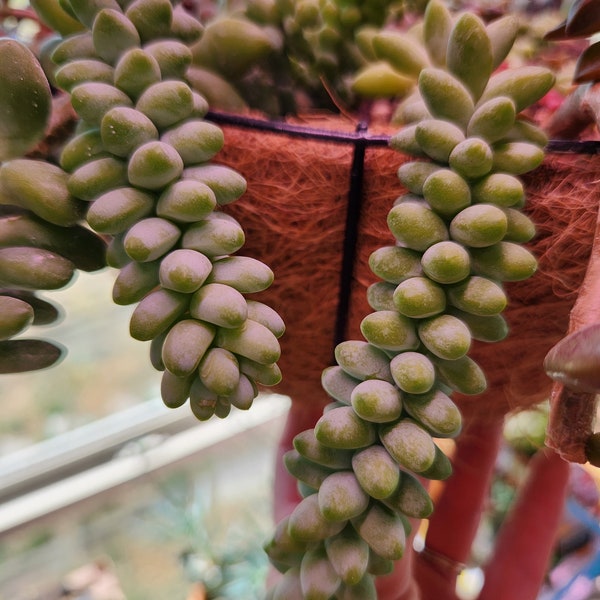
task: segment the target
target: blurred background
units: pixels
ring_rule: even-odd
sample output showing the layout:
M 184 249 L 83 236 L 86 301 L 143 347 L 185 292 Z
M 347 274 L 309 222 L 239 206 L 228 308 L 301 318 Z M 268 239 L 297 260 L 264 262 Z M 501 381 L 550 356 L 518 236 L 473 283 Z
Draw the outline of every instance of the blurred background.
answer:
M 144 344 L 128 336 L 129 309 L 111 304 L 112 271 L 108 270 L 90 275 L 81 272 L 70 288 L 46 294 L 69 315 L 61 323 L 38 330 L 40 335 L 58 341 L 69 350 L 60 365 L 43 371 L 1 377 L 2 417 L 0 421 L 0 598 L 15 600 L 53 600 L 61 598 L 95 600 L 163 600 L 168 597 L 199 600 L 203 598 L 260 599 L 263 594 L 268 561 L 261 547 L 271 533 L 272 481 L 275 448 L 290 401 L 279 395 L 261 395 L 249 412 L 230 415 L 228 419 L 198 423 L 186 405 L 176 410 L 165 408 L 158 394 L 160 374 L 151 367 Z

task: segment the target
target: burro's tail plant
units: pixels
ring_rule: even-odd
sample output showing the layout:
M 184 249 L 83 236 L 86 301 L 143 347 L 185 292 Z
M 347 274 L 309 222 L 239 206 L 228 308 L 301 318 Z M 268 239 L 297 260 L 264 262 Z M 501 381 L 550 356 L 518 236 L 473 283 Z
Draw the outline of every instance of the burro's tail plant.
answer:
M 257 394 L 257 385 L 271 385 L 280 381 L 278 337 L 285 331 L 280 316 L 267 305 L 246 297 L 271 286 L 273 271 L 257 259 L 237 254 L 246 241 L 241 225 L 219 208 L 237 199 L 245 191 L 246 181 L 237 171 L 210 162 L 224 142 L 220 128 L 204 119 L 209 105 L 184 79 L 192 57 L 189 47 L 203 32 L 199 22 L 168 0 L 136 0 L 119 3 L 115 0 L 73 0 L 61 4 L 80 25 L 80 30 L 55 43 L 51 57 L 57 67 L 53 76 L 56 85 L 68 93 L 79 120 L 75 134 L 65 143 L 57 166 L 41 160 L 19 159 L 5 161 L 0 170 L 2 202 L 32 210 L 55 205 L 58 198 L 64 198 L 96 233 L 109 240 L 105 261 L 120 270 L 113 287 L 113 300 L 120 305 L 135 305 L 130 322 L 130 333 L 134 339 L 150 342 L 151 363 L 163 373 L 161 389 L 164 402 L 170 407 L 182 406 L 189 397 L 192 412 L 201 420 L 228 414 L 232 406 L 248 410 Z
M 396 200 L 386 219 L 396 244 L 379 248 L 369 257 L 372 271 L 380 280 L 368 289 L 368 300 L 374 311 L 363 319 L 360 328 L 365 339 L 344 341 L 335 348 L 336 365 L 324 370 L 321 384 L 332 400 L 314 427 L 297 435 L 284 458 L 288 471 L 297 479 L 302 501 L 278 525 L 266 548 L 272 563 L 284 574 L 270 592 L 272 600 L 321 599 L 376 599 L 375 576 L 390 572 L 404 554 L 412 519 L 428 517 L 434 508 L 425 481 L 450 477 L 452 464 L 435 439 L 457 436 L 461 429 L 461 414 L 450 394 L 479 394 L 487 387 L 483 371 L 468 354 L 473 339 L 491 343 L 503 339 L 509 331 L 502 314 L 508 300 L 502 282 L 527 279 L 536 269 L 536 258 L 522 245 L 534 237 L 534 225 L 522 211 L 525 201 L 524 186 L 519 176 L 539 166 L 544 156 L 545 134 L 518 114 L 541 97 L 553 86 L 554 76 L 544 68 L 526 67 L 495 72 L 504 60 L 516 37 L 516 22 L 508 17 L 486 26 L 477 16 L 466 12 L 455 20 L 441 2 L 431 1 L 426 9 L 423 33 L 429 63 L 418 76 L 418 91 L 402 110 L 413 119 L 391 139 L 392 147 L 417 159 L 400 167 L 398 177 L 407 191 Z M 401 44 L 394 51 L 398 55 L 408 50 Z

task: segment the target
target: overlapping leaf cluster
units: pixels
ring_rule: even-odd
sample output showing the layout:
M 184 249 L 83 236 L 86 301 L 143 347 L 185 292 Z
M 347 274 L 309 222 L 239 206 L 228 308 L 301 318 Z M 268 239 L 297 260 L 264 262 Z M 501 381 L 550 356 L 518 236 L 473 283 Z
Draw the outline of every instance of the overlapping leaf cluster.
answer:
M 536 259 L 523 245 L 536 233 L 532 222 L 521 210 L 526 200 L 521 175 L 541 164 L 546 139 L 542 132 L 521 118 L 518 113 L 544 95 L 553 84 L 553 75 L 543 68 L 527 67 L 494 73 L 511 48 L 516 35 L 516 22 L 508 17 L 487 26 L 471 12 L 454 19 L 443 3 L 434 1 L 428 3 L 423 30 L 427 62 L 418 75 L 418 91 L 402 109 L 409 122 L 391 139 L 392 147 L 419 158 L 400 167 L 398 175 L 407 192 L 397 199 L 386 220 L 397 244 L 377 249 L 370 257 L 371 270 L 382 280 L 369 287 L 368 298 L 373 311 L 360 323 L 364 340 L 344 341 L 335 350 L 337 365 L 324 370 L 321 384 L 332 400 L 314 428 L 299 434 L 284 459 L 288 469 L 298 480 L 303 499 L 290 515 L 280 522 L 267 550 L 272 561 L 285 575 L 271 592 L 274 599 L 337 598 L 376 598 L 374 576 L 388 572 L 404 552 L 410 518 L 426 518 L 434 508 L 422 481 L 449 477 L 452 465 L 435 440 L 460 433 L 461 413 L 451 398 L 451 393 L 478 394 L 487 387 L 483 371 L 468 355 L 473 338 L 491 343 L 507 336 L 507 326 L 501 314 L 508 301 L 502 282 L 526 279 L 536 270 Z M 397 45 L 394 50 L 399 58 L 405 46 Z
M 516 22 L 509 17 L 486 25 L 470 12 L 454 18 L 440 1 L 428 3 L 420 46 L 414 37 L 395 31 L 355 30 L 374 3 L 307 2 L 277 4 L 275 12 L 298 47 L 297 71 L 310 79 L 327 69 L 338 70 L 347 56 L 339 31 L 349 32 L 390 82 L 390 71 L 419 87 L 398 111 L 406 124 L 391 140 L 392 147 L 416 157 L 397 173 L 407 192 L 398 198 L 386 219 L 397 244 L 377 249 L 370 258 L 371 271 L 381 280 L 369 287 L 368 299 L 373 311 L 360 323 L 364 339 L 344 341 L 335 348 L 336 365 L 324 370 L 321 384 L 332 400 L 315 427 L 297 436 L 284 464 L 298 480 L 303 500 L 278 526 L 266 552 L 283 577 L 270 593 L 273 599 L 335 598 L 340 600 L 376 598 L 375 576 L 389 572 L 404 553 L 410 518 L 426 518 L 434 508 L 423 480 L 449 477 L 452 465 L 436 440 L 460 433 L 461 415 L 451 393 L 478 394 L 486 387 L 484 374 L 468 354 L 473 339 L 494 343 L 508 334 L 502 312 L 508 302 L 502 282 L 528 278 L 536 269 L 536 259 L 522 246 L 535 234 L 532 222 L 521 212 L 526 197 L 520 176 L 541 163 L 546 138 L 518 114 L 544 95 L 554 82 L 548 70 L 528 67 L 494 73 L 510 50 L 516 35 Z M 256 384 L 272 385 L 280 380 L 278 340 L 285 327 L 274 310 L 245 296 L 269 287 L 273 274 L 264 263 L 237 254 L 245 242 L 241 225 L 218 208 L 239 198 L 246 186 L 241 174 L 210 162 L 223 143 L 222 131 L 205 119 L 209 104 L 187 81 L 209 92 L 223 91 L 235 105 L 238 99 L 228 80 L 251 77 L 256 60 L 281 47 L 284 38 L 272 28 L 270 2 L 250 4 L 259 28 L 250 29 L 246 18 L 218 20 L 203 33 L 198 21 L 168 0 L 64 0 L 63 6 L 83 30 L 65 36 L 53 49 L 54 82 L 69 94 L 80 123 L 60 155 L 60 167 L 41 161 L 13 159 L 1 167 L 0 184 L 10 204 L 38 214 L 33 207 L 61 206 L 57 197 L 98 233 L 109 238 L 107 263 L 120 270 L 112 294 L 118 304 L 135 304 L 130 329 L 133 338 L 150 342 L 153 366 L 164 371 L 161 390 L 166 404 L 175 408 L 188 400 L 198 419 L 227 415 L 231 407 L 249 408 L 257 392 Z M 303 53 L 320 68 L 312 74 L 303 64 Z M 371 70 L 363 91 L 381 81 Z M 372 20 L 378 25 L 387 4 L 382 2 Z
M 18 41 L 7 38 L 0 40 L 0 81 L 0 161 L 4 162 L 0 170 L 0 373 L 11 373 L 34 370 L 54 365 L 64 354 L 64 349 L 54 342 L 44 339 L 22 337 L 30 326 L 42 326 L 56 322 L 61 313 L 58 307 L 39 296 L 38 291 L 61 289 L 72 280 L 77 270 L 94 271 L 104 267 L 104 242 L 81 224 L 83 215 L 82 204 L 71 198 L 65 188 L 66 175 L 59 168 L 47 163 L 18 159 L 22 154 L 30 150 L 44 134 L 51 113 L 51 95 L 47 80 L 33 53 Z
M 546 40 L 559 41 L 577 38 L 591 38 L 600 31 L 600 2 L 596 0 L 575 0 L 571 5 L 565 19 L 556 27 L 545 35 Z M 600 42 L 594 41 L 581 52 L 576 65 L 573 80 L 576 84 L 591 83 L 600 80 Z
M 573 140 L 587 135 L 591 131 L 594 136 L 600 124 L 600 112 L 598 108 L 598 96 L 600 92 L 597 85 L 600 78 L 600 42 L 595 38 L 600 29 L 600 2 L 596 0 L 576 0 L 572 4 L 564 21 L 546 34 L 545 39 L 550 41 L 583 40 L 587 38 L 591 41 L 581 49 L 574 68 L 572 82 L 577 85 L 572 89 L 556 112 L 550 118 L 547 129 L 552 137 Z
M 52 79 L 68 93 L 79 120 L 76 132 L 65 145 L 60 156 L 60 167 L 43 161 L 17 159 L 2 166 L 1 183 L 15 204 L 28 205 L 41 194 L 45 197 L 38 204 L 56 205 L 60 197 L 75 207 L 95 232 L 110 239 L 105 260 L 120 271 L 113 287 L 113 300 L 120 305 L 136 304 L 130 323 L 130 333 L 135 339 L 151 342 L 151 363 L 163 372 L 161 392 L 166 405 L 176 408 L 190 399 L 191 409 L 199 419 L 227 416 L 232 406 L 247 410 L 257 395 L 257 384 L 271 385 L 280 381 L 278 337 L 283 334 L 284 324 L 274 309 L 245 296 L 270 287 L 274 273 L 259 260 L 237 254 L 246 241 L 241 224 L 218 208 L 236 200 L 246 189 L 246 181 L 236 171 L 210 162 L 224 142 L 221 129 L 203 118 L 208 110 L 207 101 L 190 87 L 184 77 L 192 58 L 189 46 L 202 35 L 201 23 L 167 0 L 134 0 L 130 2 L 74 0 L 63 6 L 84 28 L 55 44 L 51 57 L 57 67 Z
M 295 3 L 289 0 L 258 0 L 246 3 L 243 10 L 220 13 L 207 23 L 204 36 L 193 48 L 194 61 L 189 75 L 198 89 L 204 92 L 214 108 L 237 110 L 250 106 L 271 114 L 285 114 L 313 108 L 332 108 L 337 101 L 348 107 L 355 106 L 358 98 L 373 97 L 394 97 L 405 94 L 414 84 L 414 80 L 399 72 L 385 60 L 379 57 L 371 41 L 387 24 L 398 19 L 407 5 L 405 1 L 383 0 L 372 1 L 304 0 Z

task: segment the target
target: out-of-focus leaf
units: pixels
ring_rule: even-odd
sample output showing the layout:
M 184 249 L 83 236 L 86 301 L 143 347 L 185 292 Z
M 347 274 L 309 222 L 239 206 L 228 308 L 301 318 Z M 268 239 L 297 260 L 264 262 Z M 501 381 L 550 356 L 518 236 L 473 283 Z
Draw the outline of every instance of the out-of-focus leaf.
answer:
M 544 40 L 549 41 L 562 41 L 570 38 L 569 37 L 566 32 L 566 25 L 567 21 L 565 20 L 558 25 L 552 29 L 547 32 L 544 36 Z
M 600 393 L 600 323 L 585 327 L 565 337 L 550 350 L 544 359 L 544 368 L 549 377 L 562 383 L 570 389 L 583 392 Z
M 261 27 L 247 19 L 223 17 L 215 20 L 207 25 L 199 41 L 192 47 L 193 59 L 194 64 L 221 74 L 226 78 L 234 78 L 243 76 L 257 62 L 266 58 L 273 52 L 281 50 L 283 40 L 270 29 Z
M 352 89 L 358 94 L 364 97 L 371 98 L 384 98 L 404 96 L 415 86 L 415 79 L 406 77 L 398 72 L 388 63 L 384 61 L 377 61 L 366 65 L 356 73 L 351 83 Z
M 62 359 L 66 352 L 64 348 L 54 343 L 39 339 L 16 339 L 12 340 L 0 341 L 0 374 L 20 373 L 43 369 L 55 365 L 58 361 Z
M 55 305 L 39 297 L 33 291 L 10 289 L 1 289 L 0 293 L 5 296 L 10 296 L 25 301 L 33 308 L 34 314 L 32 325 L 43 325 L 56 324 L 63 316 L 63 311 Z
M 28 211 L 12 205 L 1 205 L 0 210 L 0 248 L 12 246 L 34 246 L 52 251 L 71 261 L 77 269 L 89 272 L 100 270 L 106 266 L 106 242 L 90 229 L 81 225 L 75 225 L 68 227 L 62 227 L 47 222 Z
M 186 71 L 186 78 L 191 87 L 200 94 L 205 97 L 211 107 L 226 111 L 237 112 L 244 112 L 248 108 L 245 101 L 231 83 L 218 74 L 203 68 L 192 66 Z
M 78 32 L 85 28 L 81 23 L 65 12 L 57 0 L 30 0 L 30 4 L 42 21 L 51 29 L 64 36 Z
M 574 83 L 580 84 L 581 83 L 592 82 L 600 80 L 600 42 L 598 42 L 593 44 L 584 50 L 579 57 L 576 64 L 573 79 Z
M 566 21 L 566 35 L 571 38 L 580 37 L 587 37 L 600 31 L 600 2 L 597 0 L 575 0 L 569 10 Z

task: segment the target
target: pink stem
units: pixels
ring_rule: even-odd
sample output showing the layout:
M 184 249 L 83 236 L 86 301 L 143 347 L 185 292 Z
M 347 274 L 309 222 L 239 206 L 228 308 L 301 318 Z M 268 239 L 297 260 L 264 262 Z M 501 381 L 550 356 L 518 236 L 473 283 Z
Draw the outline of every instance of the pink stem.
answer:
M 417 564 L 417 576 L 423 588 L 428 590 L 427 596 L 439 600 L 455 599 L 456 580 L 461 565 L 467 561 L 488 495 L 498 450 L 501 442 L 502 420 L 491 422 L 472 422 L 468 424 L 458 440 L 456 451 L 453 461 L 453 474 L 445 484 L 444 489 L 431 518 L 426 538 L 426 549 Z
M 484 586 L 478 600 L 505 600 L 516 597 L 520 600 L 536 600 L 543 582 L 554 545 L 557 529 L 561 520 L 569 477 L 569 464 L 552 451 L 546 449 L 538 452 L 530 461 L 529 474 L 509 515 L 503 525 L 497 538 L 494 553 L 486 568 Z

